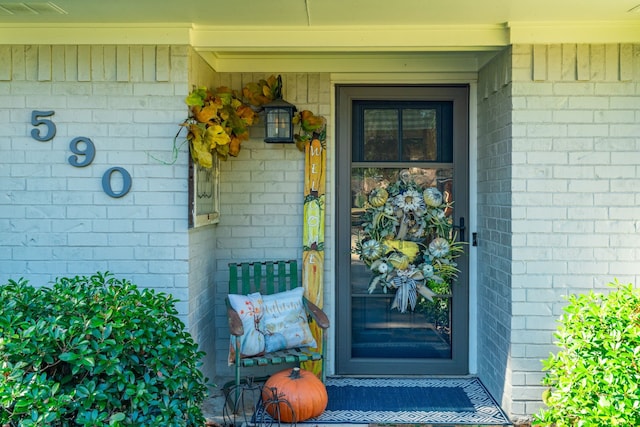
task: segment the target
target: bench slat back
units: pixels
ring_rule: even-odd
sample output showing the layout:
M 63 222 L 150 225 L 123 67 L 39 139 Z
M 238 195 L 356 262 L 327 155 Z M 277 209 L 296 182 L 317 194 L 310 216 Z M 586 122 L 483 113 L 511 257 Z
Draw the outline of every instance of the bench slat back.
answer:
M 260 292 L 265 295 L 268 295 L 293 289 L 299 286 L 298 279 L 297 261 L 293 260 L 288 260 L 284 261 L 273 261 L 255 262 L 229 263 L 229 293 L 246 295 L 255 292 Z

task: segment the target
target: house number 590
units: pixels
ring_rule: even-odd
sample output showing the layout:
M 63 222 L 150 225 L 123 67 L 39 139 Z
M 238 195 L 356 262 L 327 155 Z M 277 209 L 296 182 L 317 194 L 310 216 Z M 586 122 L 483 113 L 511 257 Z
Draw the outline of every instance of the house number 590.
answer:
M 130 191 L 132 183 L 132 178 L 127 170 L 119 166 L 110 168 L 103 174 L 102 181 L 103 191 L 111 197 L 116 198 L 122 197 Z M 67 159 L 70 165 L 76 167 L 84 167 L 88 166 L 93 162 L 96 151 L 95 146 L 91 139 L 87 137 L 81 136 L 72 139 L 69 145 L 69 149 L 73 154 Z M 31 117 L 31 124 L 35 127 L 31 131 L 31 135 L 35 140 L 43 142 L 50 141 L 55 137 L 56 131 L 56 124 L 49 118 L 56 113 L 53 111 L 43 111 L 33 110 Z M 122 186 L 121 190 L 117 192 L 113 190 L 111 180 L 114 173 L 120 174 L 122 179 Z

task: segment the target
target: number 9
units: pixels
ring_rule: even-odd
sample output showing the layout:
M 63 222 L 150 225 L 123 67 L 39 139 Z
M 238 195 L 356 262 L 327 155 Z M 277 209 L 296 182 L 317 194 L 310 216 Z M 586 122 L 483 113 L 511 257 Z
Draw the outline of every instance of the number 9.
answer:
M 90 165 L 94 159 L 95 155 L 95 146 L 89 138 L 85 137 L 75 137 L 70 143 L 70 151 L 75 154 L 68 158 L 68 162 L 75 167 L 84 167 Z M 84 141 L 85 145 L 84 150 L 79 148 L 79 143 Z M 82 155 L 85 156 L 84 160 L 80 163 L 78 156 Z

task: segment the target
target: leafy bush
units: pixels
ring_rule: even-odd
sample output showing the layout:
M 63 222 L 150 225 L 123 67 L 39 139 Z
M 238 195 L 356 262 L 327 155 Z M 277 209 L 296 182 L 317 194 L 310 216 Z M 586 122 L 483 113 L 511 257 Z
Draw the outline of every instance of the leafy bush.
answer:
M 549 426 L 640 426 L 640 292 L 631 285 L 622 285 L 617 282 L 610 284 L 616 288 L 607 295 L 592 293 L 570 296 L 556 335 L 561 351 L 556 355 L 551 355 L 543 364 L 546 374 L 542 383 L 550 387 L 542 397 L 548 407 L 535 416 L 535 424 Z
M 50 287 L 35 288 L 24 280 L 12 281 L 0 287 L 0 425 L 19 426 L 202 426 L 205 421 L 199 406 L 206 396 L 205 380 L 196 365 L 203 356 L 177 316 L 175 301 L 171 296 L 151 290 L 140 290 L 130 282 L 113 278 L 109 273 L 98 273 L 90 277 L 60 278 Z

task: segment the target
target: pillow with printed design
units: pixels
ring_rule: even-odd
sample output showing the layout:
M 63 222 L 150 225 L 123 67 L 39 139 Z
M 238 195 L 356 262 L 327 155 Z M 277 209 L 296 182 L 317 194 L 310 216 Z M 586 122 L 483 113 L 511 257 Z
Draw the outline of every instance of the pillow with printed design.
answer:
M 228 294 L 229 304 L 238 314 L 242 322 L 244 332 L 240 339 L 240 358 L 262 355 L 265 351 L 265 338 L 259 327 L 263 314 L 263 303 L 261 294 L 258 292 L 247 295 Z M 229 364 L 235 363 L 235 336 L 231 335 L 230 349 L 228 359 Z
M 265 343 L 265 353 L 281 350 L 300 347 L 316 347 L 316 342 L 308 326 L 307 317 L 303 301 L 303 288 L 299 287 L 292 290 L 269 295 L 262 295 L 262 319 L 260 323 L 260 330 L 264 333 Z

